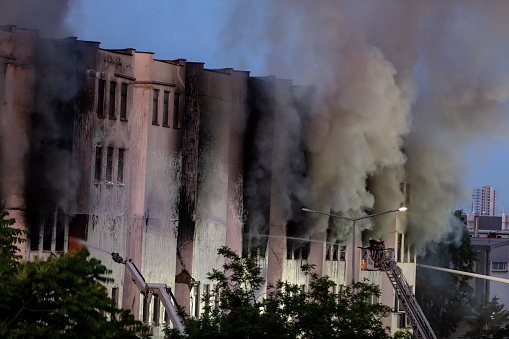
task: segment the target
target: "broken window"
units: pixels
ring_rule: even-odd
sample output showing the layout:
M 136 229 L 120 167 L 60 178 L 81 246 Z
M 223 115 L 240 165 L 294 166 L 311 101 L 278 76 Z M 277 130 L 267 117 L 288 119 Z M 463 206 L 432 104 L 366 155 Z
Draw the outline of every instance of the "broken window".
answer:
M 95 163 L 94 178 L 95 182 L 100 182 L 102 178 L 102 153 L 103 147 L 99 146 L 96 146 L 95 159 Z
M 122 83 L 121 86 L 121 92 L 120 111 L 120 119 L 123 120 L 127 120 L 127 91 L 128 87 L 126 83 Z
M 87 240 L 87 236 L 88 214 L 75 214 L 69 223 L 69 237 L 79 241 L 80 240 Z M 76 241 L 69 241 L 69 246 L 68 250 L 71 252 L 78 250 L 80 248 L 80 244 Z
M 60 252 L 64 251 L 64 247 L 65 227 L 65 222 L 66 218 L 64 213 L 57 213 L 56 233 L 55 250 L 56 251 Z
M 119 184 L 123 184 L 124 182 L 124 163 L 125 153 L 125 149 L 120 148 L 119 151 L 118 156 L 118 160 L 117 179 L 117 183 Z
M 152 107 L 153 105 L 152 116 L 152 124 L 154 125 L 158 125 L 158 105 L 159 91 L 158 89 L 154 89 L 153 96 L 153 102 Z
M 166 127 L 170 126 L 168 124 L 169 102 L 169 93 L 168 91 L 164 91 L 163 104 L 163 118 L 162 125 Z
M 106 182 L 110 183 L 112 182 L 113 174 L 113 152 L 114 148 L 112 147 L 108 147 L 107 150 L 106 170 Z
M 105 89 L 105 85 L 106 81 L 101 79 L 99 79 L 98 84 L 98 92 L 97 111 L 97 116 L 101 118 L 105 117 L 104 116 L 104 107 Z
M 116 87 L 116 85 L 117 83 L 112 81 L 111 83 L 110 81 L 110 87 L 109 106 L 109 118 L 112 119 L 116 119 L 115 108 Z
M 173 127 L 177 129 L 181 127 L 180 124 L 180 93 L 175 93 L 174 98 L 174 102 Z
M 43 231 L 43 250 L 46 251 L 50 251 L 51 249 L 54 225 L 54 218 L 53 213 L 48 213 L 50 214 L 45 215 L 43 219 L 43 225 L 42 223 Z
M 339 259 L 341 261 L 345 261 L 346 255 L 346 247 L 347 246 L 343 245 L 341 247 Z

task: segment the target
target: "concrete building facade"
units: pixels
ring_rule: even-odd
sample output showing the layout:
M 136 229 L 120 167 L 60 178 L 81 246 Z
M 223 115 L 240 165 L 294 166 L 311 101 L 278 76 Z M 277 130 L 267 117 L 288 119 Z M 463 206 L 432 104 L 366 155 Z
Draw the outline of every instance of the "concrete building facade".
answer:
M 390 282 L 383 272 L 360 272 L 360 250 L 351 248 L 351 239 L 338 241 L 326 231 L 307 233 L 309 223 L 320 224 L 322 230 L 330 229 L 330 218 L 315 219 L 301 211 L 303 200 L 282 195 L 286 172 L 293 171 L 310 172 L 310 166 L 292 168 L 280 158 L 290 133 L 289 112 L 305 121 L 313 108 L 313 86 L 296 86 L 290 80 L 273 77 L 251 77 L 249 72 L 230 69 L 205 69 L 204 64 L 177 60 L 156 60 L 153 54 L 132 49 L 110 50 L 99 48 L 99 43 L 68 39 L 41 39 L 36 31 L 3 25 L 0 29 L 0 99 L 2 131 L 1 160 L 10 166 L 2 169 L 2 203 L 20 227 L 30 230 L 26 248 L 21 249 L 26 259 L 74 250 L 75 238 L 93 244 L 89 251 L 111 269 L 114 282 L 108 285 L 108 294 L 122 306 L 152 326 L 155 334 L 159 334 L 166 317 L 157 299 L 147 306 L 122 265 L 114 263 L 108 253 L 115 252 L 133 261 L 149 282 L 166 283 L 173 291 L 177 300 L 191 315 L 199 317 L 201 311 L 200 294 L 213 289 L 213 282 L 207 279 L 207 273 L 223 264 L 223 258 L 217 255 L 217 249 L 225 245 L 242 254 L 251 246 L 259 246 L 262 274 L 268 283 L 284 280 L 307 287 L 309 280 L 299 269 L 303 263 L 315 264 L 317 273 L 330 276 L 337 284 L 336 293 L 353 280 L 366 278 L 382 287 L 381 302 L 394 307 L 395 311 L 383 321 L 394 330 L 408 325 Z M 390 232 L 383 235 L 387 247 L 396 248 L 396 258 L 411 285 L 415 285 L 415 254 L 405 240 L 406 216 L 398 212 L 388 219 Z M 351 268 L 352 255 L 356 255 L 357 269 L 353 277 Z M 355 244 L 366 242 L 366 235 L 359 232 Z M 405 176 L 402 172 L 399 179 L 404 187 Z M 267 293 L 266 283 L 258 293 Z
M 498 190 L 490 186 L 485 186 L 477 189 L 473 189 L 472 194 L 472 210 L 476 215 L 483 216 L 498 216 Z

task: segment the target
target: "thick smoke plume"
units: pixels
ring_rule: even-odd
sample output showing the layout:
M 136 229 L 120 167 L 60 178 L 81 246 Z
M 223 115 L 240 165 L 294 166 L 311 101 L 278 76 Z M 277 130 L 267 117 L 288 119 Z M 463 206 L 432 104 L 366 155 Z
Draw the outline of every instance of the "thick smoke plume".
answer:
M 68 71 L 71 64 L 71 59 L 62 48 L 57 54 L 54 43 L 45 43 L 45 39 L 32 37 L 59 37 L 71 35 L 72 31 L 65 22 L 71 2 L 70 0 L 51 0 L 47 1 L 29 0 L 0 0 L 0 24 L 7 30 L 25 32 L 11 35 L 16 41 L 0 41 L 1 54 L 14 61 L 0 68 L 0 89 L 2 96 L 0 123 L 0 157 L 3 165 L 0 171 L 0 194 L 3 208 L 23 208 L 24 202 L 16 197 L 22 197 L 29 180 L 36 182 L 36 193 L 32 195 L 53 206 L 47 206 L 53 213 L 57 207 L 66 208 L 74 195 L 70 190 L 70 182 L 64 178 L 74 181 L 73 174 L 67 172 L 71 154 L 68 145 L 63 145 L 62 131 L 68 128 L 68 121 L 63 121 L 58 115 L 56 106 L 68 103 L 77 92 L 77 85 L 74 78 L 64 75 L 64 67 Z M 28 169 L 24 168 L 29 158 L 42 160 Z M 16 93 L 28 92 L 25 97 L 11 97 L 14 88 Z M 30 72 L 37 72 L 40 83 L 35 82 Z M 35 100 L 29 95 L 30 91 L 36 91 Z M 20 28 L 9 28 L 8 25 L 18 26 Z M 26 34 L 28 30 L 33 30 L 32 34 Z M 31 143 L 32 154 L 28 154 Z M 24 113 L 15 115 L 16 111 Z
M 418 2 L 396 1 L 326 1 L 318 2 L 281 0 L 259 2 L 253 7 L 249 1 L 237 1 L 223 35 L 225 49 L 244 63 L 263 56 L 267 63 L 259 72 L 294 79 L 299 83 L 316 85 L 316 105 L 309 125 L 296 127 L 305 133 L 306 151 L 311 153 L 309 177 L 313 183 L 311 208 L 353 217 L 399 207 L 405 200 L 400 184 L 406 181 L 410 201 L 408 238 L 420 246 L 429 241 L 442 239 L 451 229 L 448 216 L 459 200 L 464 197 L 462 177 L 467 165 L 465 150 L 467 145 L 488 134 L 494 137 L 503 137 L 508 125 L 507 113 L 509 81 L 505 73 L 509 68 L 509 44 L 505 36 L 509 29 L 509 21 L 504 18 L 509 9 L 509 2 L 437 1 Z M 287 175 L 286 195 L 290 197 L 304 188 L 300 176 Z M 384 236 L 384 221 L 388 219 L 376 220 L 375 233 Z M 308 235 L 324 229 L 318 225 L 306 230 Z M 289 108 L 286 119 L 300 119 Z M 285 145 L 299 144 L 301 136 Z M 291 156 L 292 152 L 282 150 L 281 156 Z M 239 60 L 225 60 L 234 63 Z

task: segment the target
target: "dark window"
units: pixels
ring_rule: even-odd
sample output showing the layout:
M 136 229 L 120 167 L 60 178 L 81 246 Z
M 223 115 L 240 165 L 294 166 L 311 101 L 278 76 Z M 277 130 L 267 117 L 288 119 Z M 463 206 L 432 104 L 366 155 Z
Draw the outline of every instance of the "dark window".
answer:
M 148 299 L 146 298 L 144 298 L 143 303 L 142 315 L 142 319 L 143 323 L 148 323 L 149 317 L 149 306 Z
M 98 93 L 97 112 L 97 116 L 103 118 L 104 116 L 104 108 L 105 88 L 105 80 L 99 79 L 98 88 Z
M 113 174 L 113 154 L 114 148 L 112 147 L 108 147 L 107 149 L 106 176 L 106 182 L 112 182 Z
M 159 297 L 156 295 L 154 295 L 153 298 L 153 311 L 152 322 L 155 324 L 159 324 L 159 318 L 160 306 Z
M 415 262 L 415 246 L 413 243 L 409 248 L 410 262 L 413 263 Z
M 338 261 L 339 255 L 339 241 L 336 241 L 334 245 L 333 246 L 332 256 L 332 260 L 337 261 Z
M 339 259 L 341 261 L 345 261 L 346 253 L 346 246 L 342 245 L 341 248 Z
M 115 109 L 116 86 L 116 82 L 110 82 L 110 87 L 109 106 L 109 117 L 110 119 L 114 119 L 116 118 Z
M 152 124 L 154 125 L 158 125 L 158 105 L 159 91 L 158 89 L 154 89 L 153 96 L 153 101 L 152 120 Z
M 96 148 L 95 160 L 95 164 L 94 179 L 96 182 L 100 182 L 102 178 L 102 152 L 103 148 L 104 147 L 98 146 Z
M 55 251 L 63 251 L 64 249 L 64 245 L 65 225 L 65 214 L 63 213 L 58 213 L 57 216 L 56 232 L 56 236 Z
M 43 250 L 47 251 L 51 251 L 51 246 L 53 234 L 54 224 L 54 215 L 55 214 L 51 213 L 44 217 L 43 232 Z
M 112 293 L 111 298 L 114 303 L 114 306 L 117 307 L 118 307 L 119 289 L 117 288 L 112 288 Z M 111 321 L 114 321 L 115 319 L 115 315 L 113 314 L 111 314 Z
M 122 184 L 124 183 L 124 163 L 125 153 L 125 149 L 119 149 L 118 158 L 117 180 L 117 183 Z
M 180 93 L 175 93 L 174 98 L 174 102 L 173 127 L 177 129 L 181 127 L 180 124 Z
M 127 120 L 127 88 L 128 88 L 126 83 L 122 83 L 121 86 L 121 93 L 120 112 L 120 119 L 123 120 Z
M 41 230 L 42 218 L 34 218 L 34 222 L 30 230 L 30 235 L 29 233 L 30 239 L 30 250 L 33 251 L 38 251 L 40 242 L 40 236 Z
M 75 240 L 87 240 L 87 232 L 88 218 L 88 214 L 75 214 L 71 221 L 69 223 L 69 238 L 73 238 Z M 75 241 L 69 241 L 69 251 L 71 252 L 79 250 L 80 244 Z
M 169 93 L 168 91 L 164 91 L 163 104 L 163 118 L 162 125 L 168 127 L 168 120 L 169 102 Z

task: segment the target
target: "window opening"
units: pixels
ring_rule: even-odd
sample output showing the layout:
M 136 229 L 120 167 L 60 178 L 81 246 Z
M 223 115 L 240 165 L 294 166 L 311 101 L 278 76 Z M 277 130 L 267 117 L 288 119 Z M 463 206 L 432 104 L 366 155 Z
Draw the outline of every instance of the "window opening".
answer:
M 159 324 L 159 317 L 160 307 L 160 303 L 158 295 L 154 295 L 153 298 L 153 311 L 152 322 L 155 324 Z
M 120 119 L 123 120 L 127 120 L 127 89 L 128 87 L 126 83 L 122 83 L 121 86 L 121 93 L 120 112 Z
M 125 153 L 125 149 L 120 148 L 119 150 L 118 159 L 117 179 L 117 181 L 118 184 L 123 184 L 124 182 L 124 165 Z
M 153 96 L 153 101 L 152 120 L 152 124 L 154 125 L 158 125 L 158 105 L 159 91 L 158 89 L 154 89 Z
M 116 119 L 115 110 L 115 105 L 116 89 L 116 85 L 117 83 L 112 81 L 111 83 L 110 81 L 110 88 L 109 107 L 109 118 L 112 119 Z
M 112 182 L 113 172 L 113 154 L 114 148 L 112 147 L 108 147 L 107 150 L 106 170 L 106 182 L 110 183 Z
M 163 104 L 163 118 L 162 125 L 166 127 L 170 126 L 168 124 L 169 102 L 169 93 L 168 91 L 164 91 Z
M 101 118 L 105 117 L 104 116 L 104 107 L 105 89 L 105 85 L 106 81 L 102 79 L 99 79 L 98 84 L 98 95 L 97 112 L 97 116 Z

